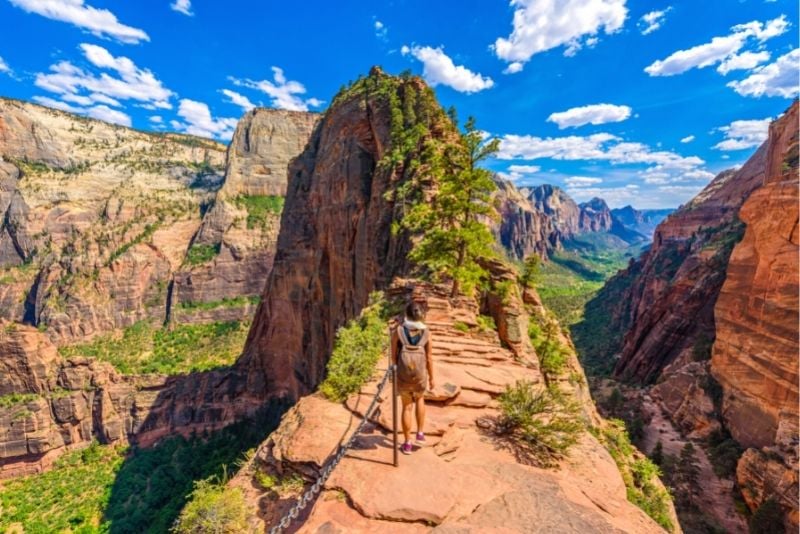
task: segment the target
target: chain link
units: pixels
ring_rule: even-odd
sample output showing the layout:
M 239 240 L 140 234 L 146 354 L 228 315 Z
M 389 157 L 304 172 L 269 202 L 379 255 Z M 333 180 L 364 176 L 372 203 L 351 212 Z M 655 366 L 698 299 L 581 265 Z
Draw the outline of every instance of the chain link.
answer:
M 279 534 L 290 526 L 292 520 L 296 519 L 322 488 L 332 472 L 355 442 L 357 435 L 361 432 L 368 421 L 379 400 L 379 397 L 389 378 L 392 372 L 392 367 L 390 366 L 379 383 L 374 397 L 371 403 L 365 412 L 362 420 L 345 444 L 340 446 L 339 450 L 332 460 L 322 471 L 320 475 L 314 483 L 276 525 L 269 530 L 269 534 Z

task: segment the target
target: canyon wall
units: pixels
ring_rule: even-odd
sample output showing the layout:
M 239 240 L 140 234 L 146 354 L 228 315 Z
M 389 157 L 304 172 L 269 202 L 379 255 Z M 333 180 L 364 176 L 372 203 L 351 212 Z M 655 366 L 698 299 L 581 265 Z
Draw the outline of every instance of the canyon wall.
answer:
M 746 227 L 743 238 L 734 248 L 729 261 L 726 278 L 715 306 L 716 335 L 711 362 L 711 372 L 723 388 L 722 413 L 726 426 L 737 441 L 748 449 L 738 466 L 737 476 L 748 504 L 754 509 L 771 496 L 791 511 L 791 520 L 796 529 L 798 521 L 798 407 L 800 400 L 798 393 L 798 284 L 800 277 L 798 262 L 798 200 L 798 106 L 794 105 L 781 119 L 770 126 L 763 184 L 749 196 L 738 214 Z
M 798 102 L 771 125 L 768 139 L 739 170 L 722 172 L 703 191 L 658 226 L 651 249 L 609 281 L 594 300 L 587 305 L 586 316 L 592 318 L 576 328 L 576 337 L 587 365 L 612 366 L 615 378 L 646 389 L 685 437 L 701 440 L 724 428 L 746 451 L 738 465 L 737 482 L 752 510 L 769 498 L 777 499 L 788 513 L 788 521 L 797 528 L 798 282 L 797 192 L 798 180 Z
M 296 398 L 312 391 L 322 378 L 337 328 L 358 314 L 372 291 L 384 287 L 394 276 L 407 268 L 408 240 L 403 233 L 396 234 L 391 231 L 392 223 L 399 218 L 402 207 L 391 195 L 399 184 L 410 178 L 406 167 L 410 158 L 398 164 L 388 163 L 388 154 L 398 148 L 392 130 L 398 113 L 414 126 L 416 120 L 425 127 L 425 133 L 419 144 L 453 135 L 453 128 L 436 102 L 431 90 L 417 78 L 403 79 L 388 76 L 374 68 L 369 77 L 361 80 L 347 94 L 339 95 L 316 129 L 305 151 L 290 166 L 286 206 L 281 221 L 277 255 L 244 350 L 243 362 L 250 370 L 251 391 L 264 391 L 270 396 Z M 415 152 L 406 158 L 419 157 Z
M 317 117 L 313 114 L 256 109 L 241 120 L 226 158 L 225 147 L 213 141 L 183 135 L 146 133 L 14 100 L 0 100 L 0 317 L 39 326 L 57 344 L 74 342 L 145 321 L 159 324 L 166 321 L 197 322 L 250 319 L 269 271 L 274 254 L 288 162 L 303 150 Z

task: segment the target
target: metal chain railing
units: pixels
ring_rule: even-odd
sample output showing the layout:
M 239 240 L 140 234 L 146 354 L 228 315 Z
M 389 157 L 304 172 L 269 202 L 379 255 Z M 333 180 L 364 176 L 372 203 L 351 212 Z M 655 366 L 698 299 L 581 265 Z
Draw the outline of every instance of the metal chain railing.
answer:
M 322 471 L 317 479 L 314 483 L 276 525 L 269 530 L 269 534 L 279 534 L 289 526 L 309 504 L 320 491 L 332 472 L 342 459 L 347 452 L 353 445 L 357 436 L 363 429 L 367 423 L 378 402 L 381 393 L 388 379 L 393 373 L 393 366 L 390 366 L 379 383 L 374 397 L 371 403 L 365 412 L 362 420 L 351 435 L 347 442 L 340 446 L 339 450 L 330 462 Z

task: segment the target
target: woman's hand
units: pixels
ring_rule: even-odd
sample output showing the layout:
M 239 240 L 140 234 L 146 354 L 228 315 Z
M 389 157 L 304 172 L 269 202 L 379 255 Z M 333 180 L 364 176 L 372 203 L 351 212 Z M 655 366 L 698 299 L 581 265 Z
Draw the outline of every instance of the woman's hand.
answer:
M 429 380 L 429 388 L 430 390 L 434 390 L 435 388 L 435 383 L 433 377 L 430 377 Z

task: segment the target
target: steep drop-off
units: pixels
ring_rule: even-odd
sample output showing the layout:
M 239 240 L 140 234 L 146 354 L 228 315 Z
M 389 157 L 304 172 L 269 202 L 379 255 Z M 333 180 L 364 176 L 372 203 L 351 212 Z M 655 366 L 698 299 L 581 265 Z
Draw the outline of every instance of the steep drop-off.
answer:
M 303 150 L 317 118 L 314 114 L 256 109 L 242 118 L 225 160 L 222 146 L 211 141 L 173 134 L 148 134 L 21 102 L 0 99 L 0 211 L 3 215 L 0 243 L 0 317 L 14 321 L 0 323 L 0 353 L 5 379 L 0 385 L 0 471 L 3 476 L 42 470 L 67 449 L 86 445 L 92 441 L 150 443 L 174 432 L 189 434 L 195 429 L 214 429 L 259 410 L 263 399 L 247 396 L 245 375 L 235 368 L 180 376 L 123 376 L 109 364 L 84 357 L 59 357 L 56 346 L 114 331 L 144 320 L 158 326 L 165 322 L 186 323 L 250 320 L 272 264 L 287 178 L 287 163 Z
M 402 233 L 393 235 L 392 224 L 402 213 L 403 205 L 392 193 L 402 183 L 413 178 L 412 160 L 419 159 L 422 147 L 454 135 L 454 129 L 435 101 L 432 91 L 417 78 L 402 79 L 390 77 L 376 69 L 345 93 L 339 95 L 314 132 L 307 148 L 290 166 L 286 208 L 283 213 L 276 257 L 244 351 L 242 363 L 250 369 L 250 391 L 263 391 L 270 396 L 285 396 L 295 399 L 312 391 L 322 378 L 337 328 L 358 314 L 367 301 L 370 292 L 383 287 L 407 267 L 408 238 Z M 415 148 L 402 154 L 402 161 L 393 162 L 391 153 L 400 149 L 402 128 L 423 127 Z
M 769 138 L 740 170 L 722 172 L 700 194 L 657 226 L 651 250 L 609 281 L 596 298 L 586 306 L 586 320 L 575 328 L 576 341 L 586 364 L 596 370 L 612 370 L 617 379 L 648 388 L 648 392 L 686 438 L 702 440 L 724 427 L 746 451 L 739 463 L 737 480 L 752 510 L 769 498 L 777 499 L 788 513 L 788 521 L 797 527 L 797 443 L 798 365 L 797 168 L 798 102 L 770 127 Z
M 798 284 L 800 277 L 798 254 L 798 106 L 794 105 L 781 119 L 771 125 L 766 157 L 767 161 L 763 183 L 747 200 L 738 215 L 746 227 L 743 238 L 733 249 L 726 274 L 715 308 L 716 336 L 711 361 L 711 372 L 723 388 L 722 416 L 733 437 L 748 449 L 738 465 L 737 476 L 745 498 L 752 508 L 757 508 L 767 498 L 774 498 L 791 511 L 790 520 L 796 529 L 798 522 L 798 407 L 800 400 L 798 393 Z

